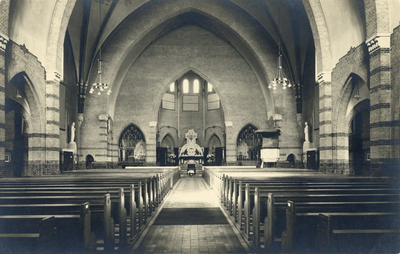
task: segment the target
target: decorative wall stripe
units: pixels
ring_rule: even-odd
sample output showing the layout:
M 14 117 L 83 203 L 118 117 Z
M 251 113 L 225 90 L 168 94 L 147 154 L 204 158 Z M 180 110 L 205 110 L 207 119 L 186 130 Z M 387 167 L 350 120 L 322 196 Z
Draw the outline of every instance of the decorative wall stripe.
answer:
M 395 139 L 391 140 L 378 140 L 370 141 L 370 146 L 374 146 L 391 145 L 400 145 L 400 139 Z
M 331 99 L 332 97 L 332 95 L 325 95 L 327 94 L 320 96 L 319 99 L 320 101 L 326 99 Z
M 327 112 L 328 111 L 332 111 L 332 108 L 331 107 L 327 107 L 325 108 L 321 108 L 319 111 L 319 113 Z
M 107 154 L 96 154 L 93 156 L 102 157 L 107 157 Z
M 389 84 L 382 84 L 377 86 L 376 86 L 370 89 L 370 93 L 374 93 L 379 91 L 382 90 L 392 90 L 393 88 L 394 87 Z
M 47 123 L 48 124 L 55 125 L 59 126 L 59 121 L 52 120 L 48 120 Z
M 108 141 L 106 140 L 101 140 L 98 142 L 103 143 L 108 143 Z
M 107 136 L 109 134 L 104 133 L 100 133 L 100 136 Z
M 59 95 L 55 94 L 46 94 L 46 98 L 50 98 L 59 99 Z
M 327 121 L 323 121 L 319 122 L 320 127 L 321 125 L 325 125 L 332 124 L 331 120 L 325 120 Z
M 29 151 L 55 151 L 59 152 L 60 150 L 60 148 L 58 147 L 29 147 L 29 149 L 28 147 Z
M 37 133 L 31 133 L 27 135 L 29 136 L 27 137 L 32 138 L 58 138 L 60 137 L 59 134 L 53 134 Z
M 349 137 L 350 134 L 346 133 L 328 133 L 324 134 L 320 134 L 319 136 L 320 138 L 333 137 Z
M 384 121 L 372 123 L 370 124 L 370 128 L 374 128 L 387 127 L 391 127 L 400 126 L 400 120 L 396 120 L 398 121 Z
M 101 126 L 98 128 L 103 129 L 107 129 L 107 126 Z
M 370 52 L 370 57 L 374 57 L 380 54 L 381 53 L 390 53 L 390 48 L 380 48 L 376 50 L 371 53 Z
M 371 111 L 384 108 L 390 108 L 390 103 L 378 103 L 380 104 L 371 105 L 370 107 L 370 111 Z
M 103 150 L 107 148 L 92 147 L 82 147 L 79 149 L 84 150 L 82 149 L 87 150 Z
M 48 111 L 59 112 L 59 108 L 53 107 L 46 107 L 47 112 Z
M 303 147 L 280 147 L 280 149 L 303 149 Z
M 372 76 L 381 72 L 386 71 L 390 71 L 391 67 L 387 66 L 380 66 L 376 68 L 371 71 L 371 76 Z
M 347 150 L 350 148 L 347 146 L 322 146 L 318 148 L 320 149 L 319 150 L 323 151 L 330 150 Z

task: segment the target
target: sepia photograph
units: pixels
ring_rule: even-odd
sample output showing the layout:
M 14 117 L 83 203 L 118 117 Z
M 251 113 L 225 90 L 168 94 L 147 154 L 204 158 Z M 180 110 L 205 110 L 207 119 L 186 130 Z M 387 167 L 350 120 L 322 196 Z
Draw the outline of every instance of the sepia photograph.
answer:
M 275 253 L 400 254 L 400 0 L 0 0 L 0 254 L 222 254 Z

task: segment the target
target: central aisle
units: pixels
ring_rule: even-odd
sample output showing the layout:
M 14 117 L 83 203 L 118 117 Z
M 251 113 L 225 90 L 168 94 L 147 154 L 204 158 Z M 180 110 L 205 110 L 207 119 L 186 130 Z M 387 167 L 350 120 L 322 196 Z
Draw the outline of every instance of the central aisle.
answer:
M 235 233 L 221 209 L 217 198 L 214 192 L 208 187 L 203 178 L 197 177 L 189 177 L 185 178 L 181 178 L 166 200 L 164 206 L 144 237 L 136 244 L 131 253 L 169 253 L 173 254 L 182 253 L 208 253 L 213 254 L 218 253 L 251 253 L 242 239 Z

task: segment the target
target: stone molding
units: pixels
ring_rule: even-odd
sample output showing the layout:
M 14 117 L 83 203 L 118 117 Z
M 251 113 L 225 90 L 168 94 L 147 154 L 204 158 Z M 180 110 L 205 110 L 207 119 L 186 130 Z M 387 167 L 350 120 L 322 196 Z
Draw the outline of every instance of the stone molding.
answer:
M 367 46 L 368 50 L 368 51 L 370 54 L 380 48 L 390 48 L 391 44 L 390 43 L 390 34 L 377 34 L 377 35 L 369 39 L 365 42 Z
M 0 51 L 5 51 L 7 46 L 7 44 L 9 40 L 9 38 L 3 34 L 1 32 L 0 35 Z
M 317 80 L 318 84 L 325 82 L 331 82 L 332 80 L 332 73 L 329 71 L 325 71 L 320 73 L 317 75 Z
M 62 75 L 59 72 L 55 71 L 46 71 L 46 76 L 45 74 L 46 82 L 50 81 L 54 81 L 60 83 Z

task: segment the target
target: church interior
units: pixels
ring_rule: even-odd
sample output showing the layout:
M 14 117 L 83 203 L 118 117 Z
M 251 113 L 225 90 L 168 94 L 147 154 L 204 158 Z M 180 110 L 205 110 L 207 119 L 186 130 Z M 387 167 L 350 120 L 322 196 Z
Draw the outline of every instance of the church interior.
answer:
M 400 253 L 400 248 L 400 0 L 65 0 L 0 0 L 0 253 L 6 253 L 202 253 Z

